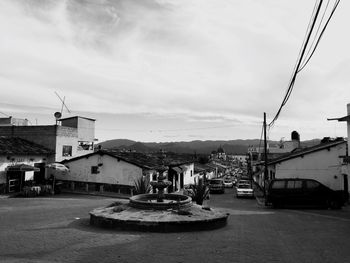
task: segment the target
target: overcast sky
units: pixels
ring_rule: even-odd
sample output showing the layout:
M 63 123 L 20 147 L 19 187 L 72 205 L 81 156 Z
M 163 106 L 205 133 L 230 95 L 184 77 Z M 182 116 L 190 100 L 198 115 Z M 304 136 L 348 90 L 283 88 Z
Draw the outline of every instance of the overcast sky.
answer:
M 124 138 L 140 141 L 163 141 L 220 140 L 260 138 L 263 112 L 267 112 L 267 120 L 271 121 L 279 107 L 288 85 L 314 6 L 315 1 L 262 0 L 76 0 L 0 0 L 0 82 L 1 92 L 0 107 L 1 117 L 8 115 L 28 119 L 33 124 L 54 124 L 53 113 L 61 110 L 61 103 L 55 92 L 64 97 L 71 114 L 63 109 L 63 117 L 78 115 L 96 119 L 96 138 L 102 141 L 109 139 Z M 348 31 L 350 7 L 350 1 L 342 1 L 328 27 L 313 58 L 297 79 L 293 93 L 269 135 L 270 139 L 290 138 L 291 131 L 298 130 L 302 140 L 325 137 L 346 136 L 346 124 L 326 121 L 330 117 L 346 116 L 346 104 L 350 102 L 350 37 Z

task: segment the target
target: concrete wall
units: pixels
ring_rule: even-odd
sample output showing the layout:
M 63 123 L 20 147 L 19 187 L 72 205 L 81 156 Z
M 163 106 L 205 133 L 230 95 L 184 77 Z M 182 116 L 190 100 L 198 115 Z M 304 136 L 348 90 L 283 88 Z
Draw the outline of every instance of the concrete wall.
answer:
M 194 174 L 194 164 L 192 163 L 193 164 L 181 165 L 182 170 L 183 168 L 184 180 L 184 185 L 190 184 L 194 184 L 195 177 Z
M 48 125 L 46 126 L 0 126 L 0 136 L 8 136 L 17 137 L 28 140 L 52 150 L 56 152 L 49 161 L 61 161 L 65 159 L 68 159 L 94 152 L 91 150 L 78 150 L 78 131 L 76 128 L 63 126 Z M 63 145 L 72 146 L 72 156 L 62 156 Z
M 10 117 L 6 117 L 8 118 L 0 118 L 0 126 L 12 126 L 10 125 L 24 126 L 28 125 L 28 120 L 26 119 L 22 119 Z
M 95 121 L 90 119 L 80 117 L 76 116 L 78 117 L 74 117 L 62 120 L 61 122 L 63 127 L 69 127 L 76 128 L 78 131 L 78 140 L 83 141 L 94 141 L 95 137 Z
M 17 137 L 28 140 L 41 145 L 49 149 L 55 150 L 56 144 L 56 125 L 50 126 L 6 126 L 0 127 L 0 136 L 8 136 Z
M 66 174 L 57 174 L 57 179 L 63 180 L 95 183 L 116 184 L 134 186 L 134 181 L 138 178 L 142 176 L 142 169 L 139 167 L 121 160 L 118 161 L 117 159 L 107 155 L 102 155 L 96 154 L 87 158 L 83 158 L 76 160 L 69 161 L 64 164 L 69 167 L 70 171 Z M 99 174 L 92 174 L 91 169 L 92 166 L 98 166 L 98 164 L 104 164 L 99 167 Z
M 331 148 L 307 154 L 306 153 L 303 157 L 299 157 L 284 161 L 275 165 L 275 178 L 309 178 L 314 179 L 320 182 L 334 190 L 343 190 L 343 179 L 341 166 L 342 160 L 339 156 L 344 156 L 346 149 L 346 144 L 344 143 Z

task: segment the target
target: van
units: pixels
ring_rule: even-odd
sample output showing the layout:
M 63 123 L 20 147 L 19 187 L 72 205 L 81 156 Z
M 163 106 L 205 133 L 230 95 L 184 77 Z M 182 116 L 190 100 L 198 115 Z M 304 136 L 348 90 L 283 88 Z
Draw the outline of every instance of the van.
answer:
M 334 209 L 338 209 L 343 206 L 345 202 L 342 191 L 335 191 L 331 189 L 319 182 L 315 180 L 311 179 L 305 179 L 288 178 L 284 179 L 276 179 L 272 180 L 268 186 L 266 196 L 266 203 L 269 204 L 276 208 L 286 206 L 312 206 L 325 207 Z

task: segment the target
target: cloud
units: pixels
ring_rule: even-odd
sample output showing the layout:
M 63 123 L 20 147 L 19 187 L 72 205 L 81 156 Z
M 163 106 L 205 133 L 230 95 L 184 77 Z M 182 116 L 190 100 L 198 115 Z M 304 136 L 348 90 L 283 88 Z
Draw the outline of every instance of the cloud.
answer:
M 23 105 L 23 110 L 39 106 L 54 110 L 61 107 L 54 91 L 64 96 L 70 109 L 76 112 L 87 112 L 100 116 L 107 114 L 112 116 L 132 114 L 150 120 L 147 116 L 161 116 L 162 122 L 166 119 L 176 120 L 179 126 L 225 123 L 252 126 L 261 122 L 263 111 L 267 112 L 270 118 L 276 112 L 286 89 L 312 9 L 312 3 L 281 1 L 253 1 L 143 0 L 72 0 L 58 1 L 19 0 L 15 1 L 0 1 L 0 31 L 3 40 L 0 44 L 0 83 L 3 88 L 3 103 Z M 316 109 L 333 102 L 344 103 L 344 99 L 337 99 L 335 95 L 326 96 L 336 84 L 338 91 L 349 94 L 344 87 L 350 81 L 343 68 L 348 64 L 340 62 L 337 51 L 330 57 L 327 47 L 335 42 L 328 39 L 323 50 L 328 61 L 332 61 L 332 57 L 338 58 L 338 62 L 328 63 L 322 60 L 322 56 L 316 57 L 298 80 L 290 102 L 281 115 L 291 123 L 298 118 L 305 118 L 308 112 L 311 119 L 319 117 Z M 347 47 L 348 39 L 341 44 L 343 48 Z M 259 135 L 261 127 L 256 127 L 255 134 Z M 331 33 L 333 38 L 338 36 L 333 29 Z M 164 123 L 153 123 L 162 127 Z

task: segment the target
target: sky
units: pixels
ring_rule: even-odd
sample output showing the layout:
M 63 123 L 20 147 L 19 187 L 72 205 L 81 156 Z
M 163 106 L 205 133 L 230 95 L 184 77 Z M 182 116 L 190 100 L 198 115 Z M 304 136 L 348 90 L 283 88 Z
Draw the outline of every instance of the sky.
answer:
M 273 119 L 283 99 L 311 17 L 315 1 L 261 0 L 59 0 L 0 0 L 0 84 L 1 90 L 0 117 L 10 116 L 28 119 L 31 125 L 55 124 L 54 112 L 61 111 L 62 104 L 57 94 L 63 99 L 70 112 L 63 106 L 62 117 L 81 116 L 96 119 L 95 137 L 100 141 L 120 138 L 148 142 L 159 142 L 205 140 L 257 139 L 261 137 L 263 113 L 266 112 L 268 122 Z M 347 27 L 350 22 L 350 1 L 341 1 L 313 57 L 297 78 L 292 95 L 268 135 L 271 140 L 289 139 L 293 130 L 299 131 L 301 140 L 327 137 L 346 137 L 346 125 L 326 118 L 346 116 L 346 106 L 350 101 L 350 38 Z

